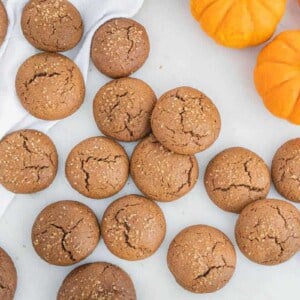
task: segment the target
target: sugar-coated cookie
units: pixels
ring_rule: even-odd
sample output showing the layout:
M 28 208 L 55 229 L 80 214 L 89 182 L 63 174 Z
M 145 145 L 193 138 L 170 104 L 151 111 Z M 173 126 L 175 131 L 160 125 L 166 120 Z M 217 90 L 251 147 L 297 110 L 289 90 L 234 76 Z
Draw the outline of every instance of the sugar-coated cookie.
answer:
M 5 38 L 7 32 L 8 26 L 8 18 L 6 10 L 1 0 L 0 1 L 0 48 Z

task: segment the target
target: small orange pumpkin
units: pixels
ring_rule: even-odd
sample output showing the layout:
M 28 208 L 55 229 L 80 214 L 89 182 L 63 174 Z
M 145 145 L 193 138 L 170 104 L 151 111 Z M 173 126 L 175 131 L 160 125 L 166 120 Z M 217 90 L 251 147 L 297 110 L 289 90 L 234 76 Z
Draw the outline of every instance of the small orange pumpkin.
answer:
M 293 31 L 287 31 L 280 34 L 272 41 L 268 45 L 263 48 L 258 57 L 254 73 L 254 79 L 257 91 L 261 96 L 266 107 L 271 113 L 280 118 L 286 119 L 295 124 L 300 124 L 300 30 Z
M 191 0 L 190 5 L 192 14 L 202 27 L 204 31 L 218 43 L 228 47 L 241 48 L 257 45 L 269 39 L 273 34 L 285 11 L 286 4 L 286 0 Z

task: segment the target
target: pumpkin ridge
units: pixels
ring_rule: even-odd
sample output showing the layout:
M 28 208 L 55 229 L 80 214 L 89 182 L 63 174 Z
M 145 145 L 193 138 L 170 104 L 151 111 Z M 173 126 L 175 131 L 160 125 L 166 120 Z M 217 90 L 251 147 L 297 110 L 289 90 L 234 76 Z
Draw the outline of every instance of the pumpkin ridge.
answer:
M 257 65 L 260 66 L 264 64 L 280 64 L 288 66 L 292 68 L 294 68 L 299 69 L 299 73 L 300 71 L 300 65 L 298 66 L 291 63 L 285 62 L 286 61 L 272 60 L 265 60 L 267 61 L 262 61 Z
M 290 119 L 292 115 L 293 114 L 295 109 L 297 105 L 300 100 L 300 87 L 299 89 L 298 96 L 297 96 L 293 106 L 289 114 L 288 115 L 287 119 Z
M 221 0 L 215 0 L 211 2 L 205 7 L 204 8 L 200 14 L 199 17 L 199 21 L 201 19 L 204 14 L 211 6 L 220 1 Z
M 251 24 L 252 24 L 252 29 L 253 29 L 251 33 L 251 38 L 249 39 L 250 41 L 254 39 L 255 31 L 256 28 L 254 20 L 252 13 L 252 9 L 251 9 L 249 1 L 246 1 L 246 9 L 249 15 Z
M 269 11 L 271 15 L 277 19 L 279 18 L 274 12 L 270 6 L 263 1 L 265 0 L 257 0 L 257 2 L 258 2 L 267 10 L 265 11 Z M 249 0 L 248 1 L 249 3 Z
M 295 48 L 289 41 L 287 41 L 282 35 L 280 41 L 281 41 L 289 48 L 294 52 L 297 53 L 299 52 L 299 49 Z
M 289 78 L 278 84 L 277 84 L 267 91 L 266 93 L 262 94 L 262 96 L 263 98 L 271 94 L 272 92 L 278 88 L 282 87 L 282 86 L 291 81 L 292 81 L 298 77 L 299 77 L 299 74 L 295 75 L 297 76 L 291 76 L 293 77 Z
M 232 9 L 235 4 L 236 0 L 232 0 L 232 2 L 228 9 L 227 10 L 224 15 L 221 19 L 219 23 L 216 27 L 214 34 L 215 35 L 216 35 L 224 22 L 226 18 Z

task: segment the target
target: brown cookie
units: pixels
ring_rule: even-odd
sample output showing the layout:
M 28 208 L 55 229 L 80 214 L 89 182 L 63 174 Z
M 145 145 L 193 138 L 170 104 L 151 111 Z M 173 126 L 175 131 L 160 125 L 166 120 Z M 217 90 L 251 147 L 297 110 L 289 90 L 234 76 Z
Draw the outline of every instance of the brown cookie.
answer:
M 158 205 L 152 201 L 137 195 L 128 195 L 113 202 L 106 210 L 103 217 L 101 227 L 104 241 L 111 252 L 122 259 L 131 260 L 138 260 L 146 258 L 152 255 L 160 246 L 165 236 L 166 230 L 166 222 L 162 211 Z
M 45 51 L 54 52 L 65 51 L 71 49 L 77 45 L 81 39 L 83 32 L 83 24 L 81 16 L 78 10 L 67 0 L 30 0 L 25 6 L 22 13 L 21 22 L 22 31 L 25 37 L 34 47 Z
M 113 80 L 102 87 L 95 96 L 93 108 L 94 112 L 94 117 L 98 126 L 102 133 L 118 140 L 128 142 L 135 141 L 145 136 L 151 131 L 150 120 L 151 114 L 156 101 L 156 97 L 153 91 L 146 83 L 141 80 L 133 78 L 123 78 L 121 79 Z
M 190 87 L 180 87 L 169 91 L 161 96 L 154 109 L 152 115 L 151 122 L 153 133 L 157 139 L 161 143 L 170 150 L 180 154 L 194 154 L 203 151 L 213 144 L 219 135 L 221 124 L 220 116 L 216 107 L 210 99 L 200 91 Z
M 109 77 L 116 78 L 126 77 L 138 70 L 144 63 L 149 55 L 150 47 L 149 39 L 145 28 L 140 24 L 132 19 L 122 18 L 116 18 L 108 21 L 98 28 L 94 35 L 91 47 L 91 56 L 94 63 L 98 70 Z
M 111 300 L 135 300 L 136 296 L 135 289 L 132 281 L 128 274 L 120 268 L 111 264 L 103 262 L 95 262 L 97 263 L 86 264 L 78 267 L 69 273 L 62 283 L 57 296 L 57 300 L 68 300 L 73 299 L 80 300 L 96 299 Z
M 7 300 L 13 300 L 16 289 L 17 283 L 17 274 L 16 269 L 12 260 L 8 254 L 0 247 L 0 299 Z
M 169 247 L 167 258 L 168 266 L 179 285 L 188 290 L 195 293 L 209 293 L 217 291 L 226 285 L 231 278 L 235 270 L 236 262 L 236 255 L 235 250 L 231 242 L 226 235 L 217 229 L 206 225 L 195 225 L 186 228 L 179 233 L 173 240 Z
M 100 230 L 97 218 L 92 210 L 82 203 L 75 201 L 60 201 L 49 205 L 40 212 L 35 221 L 32 228 L 32 243 L 38 255 L 47 262 L 54 265 L 65 266 L 74 264 L 82 260 L 92 253 L 92 252 L 96 247 L 100 239 Z
M 299 186 L 300 182 L 300 138 L 290 140 L 281 146 L 277 151 L 273 159 L 272 164 L 272 168 L 271 173 L 273 182 L 277 191 L 284 197 L 292 201 L 296 202 L 300 202 L 300 190 Z
M 136 147 L 131 158 L 130 172 L 133 179 L 138 188 L 148 197 L 154 200 L 166 202 L 175 200 L 183 196 L 191 190 L 197 182 L 199 173 L 198 163 L 195 156 L 178 154 L 171 152 L 158 142 L 152 134 L 150 136 L 141 141 Z
M 21 131 L 16 131 L 4 137 L 0 142 L 0 183 L 8 190 L 14 193 L 18 193 L 25 194 L 38 192 L 48 187 L 53 181 L 56 175 L 58 166 L 58 156 L 55 146 L 49 137 L 41 132 L 34 130 L 19 130 Z
M 1 46 L 5 38 L 7 32 L 8 24 L 8 19 L 6 10 L 1 0 L 0 1 L 0 46 Z
M 129 171 L 129 161 L 126 153 L 122 146 L 110 139 L 105 137 L 93 137 L 83 141 L 74 147 L 67 158 L 66 165 L 66 175 L 69 182 L 73 188 L 83 195 L 90 198 L 99 199 L 109 197 L 119 192 L 124 186 L 127 180 Z
M 235 234 L 237 243 L 240 249 L 245 256 L 254 262 L 266 265 L 275 265 L 286 261 L 291 258 L 294 254 L 300 250 L 300 214 L 296 207 L 284 201 L 271 199 L 273 200 L 258 200 L 246 206 L 241 213 L 235 227 Z
M 62 55 L 54 53 L 41 53 L 32 56 L 23 63 L 19 69 L 16 78 L 16 90 L 19 98 L 24 108 L 35 117 L 46 120 L 56 120 L 64 118 L 74 113 L 80 107 L 83 102 L 85 93 L 85 84 L 81 72 L 75 63 L 68 58 Z
M 214 157 L 209 163 L 206 170 L 204 178 L 204 182 L 206 190 L 211 200 L 222 209 L 230 212 L 239 213 L 245 206 L 254 201 L 261 199 L 265 199 L 270 189 L 270 173 L 266 164 L 258 155 L 247 149 L 239 147 L 233 147 L 223 151 Z

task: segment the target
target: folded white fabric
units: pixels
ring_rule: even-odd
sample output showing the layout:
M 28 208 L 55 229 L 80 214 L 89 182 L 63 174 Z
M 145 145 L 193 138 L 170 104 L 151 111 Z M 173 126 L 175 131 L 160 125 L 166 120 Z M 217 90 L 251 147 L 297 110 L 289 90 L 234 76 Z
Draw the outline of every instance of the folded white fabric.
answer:
M 28 0 L 8 0 L 3 2 L 7 10 L 9 21 L 9 26 L 7 35 L 3 44 L 0 48 L 0 139 L 7 133 L 11 131 L 26 128 L 31 128 L 47 132 L 56 122 L 43 121 L 30 116 L 22 107 L 17 97 L 15 90 L 15 77 L 18 69 L 25 59 L 38 52 L 26 40 L 23 36 L 20 25 L 21 14 L 23 7 Z M 64 54 L 73 59 L 82 71 L 83 76 L 86 82 L 90 58 L 90 50 L 91 40 L 96 29 L 102 24 L 111 18 L 120 17 L 131 17 L 137 13 L 144 0 L 70 0 L 80 12 L 82 16 L 84 24 L 84 35 L 79 45 L 74 49 Z M 0 217 L 2 216 L 7 206 L 13 198 L 14 194 L 7 191 L 0 185 Z

